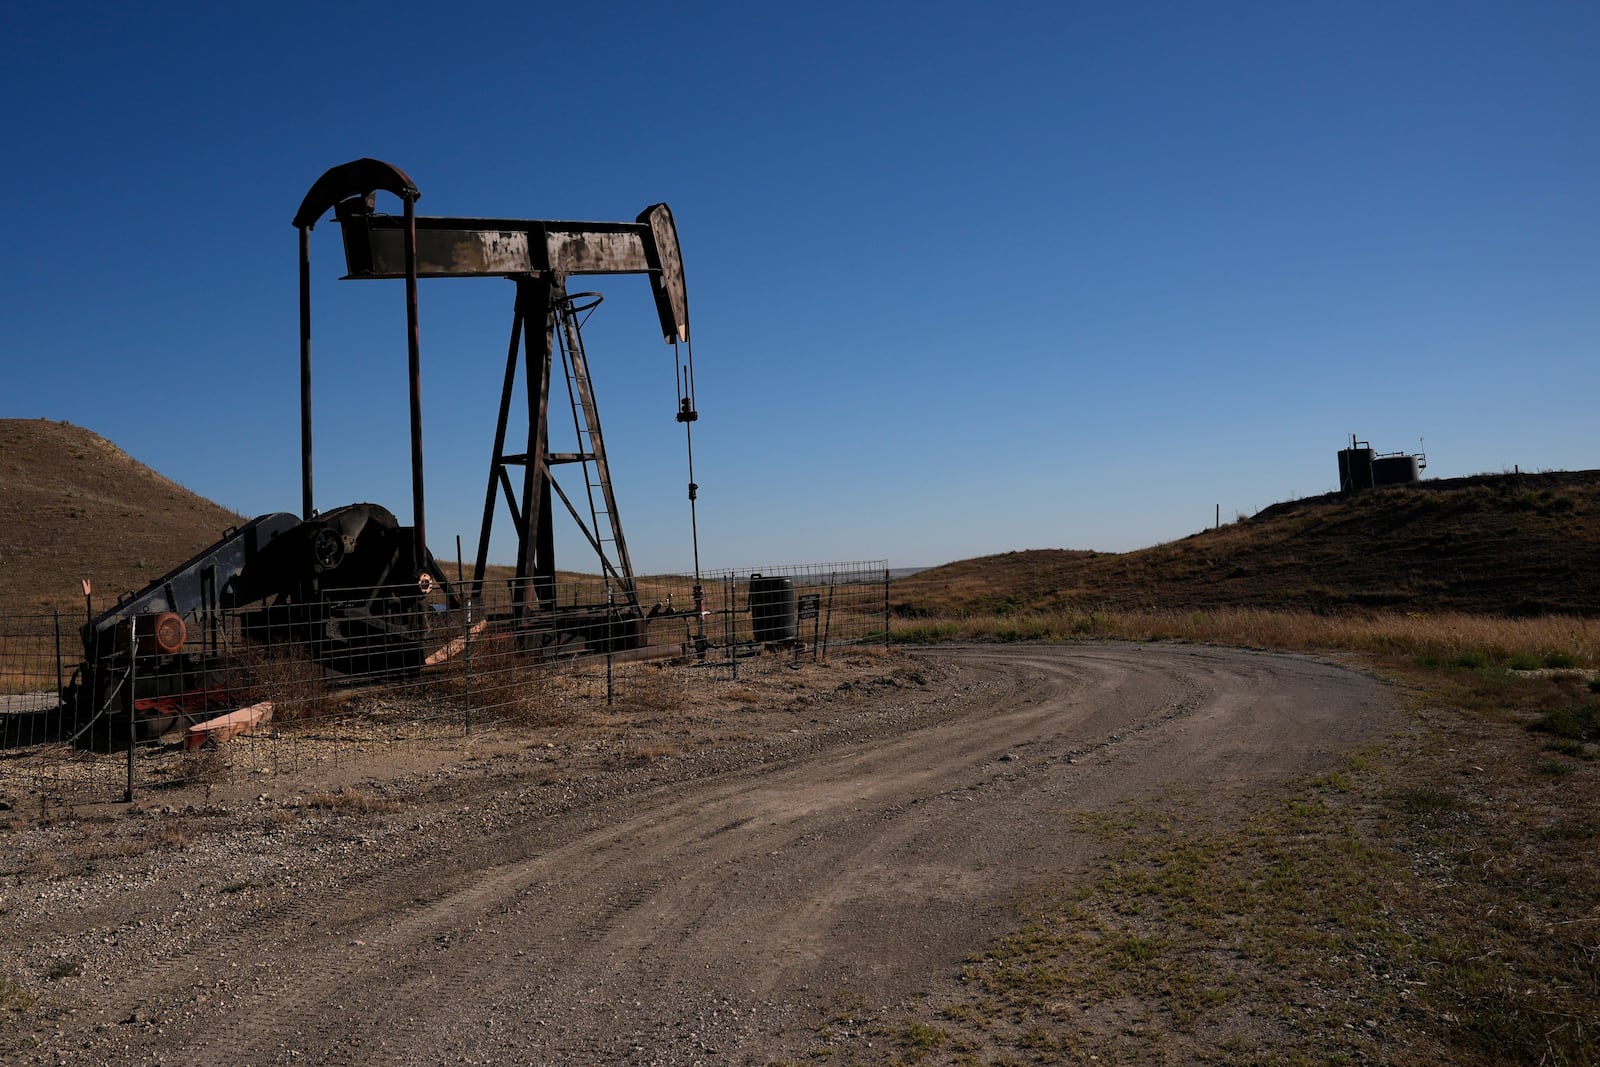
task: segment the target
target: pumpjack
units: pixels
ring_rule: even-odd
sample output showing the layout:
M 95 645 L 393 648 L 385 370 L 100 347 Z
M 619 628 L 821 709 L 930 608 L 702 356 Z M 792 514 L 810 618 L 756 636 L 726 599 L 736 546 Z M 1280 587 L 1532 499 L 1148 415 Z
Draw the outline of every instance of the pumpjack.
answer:
M 516 532 L 517 558 L 506 625 L 514 634 L 560 643 L 564 652 L 629 650 L 644 641 L 646 621 L 618 513 L 581 326 L 600 294 L 568 292 L 568 278 L 581 275 L 644 274 L 650 282 L 663 339 L 675 348 L 679 421 L 688 439 L 691 529 L 698 486 L 693 481 L 692 423 L 697 419 L 686 291 L 675 222 L 666 203 L 651 205 L 630 223 L 417 216 L 419 190 L 403 170 L 379 160 L 360 159 L 329 169 L 310 187 L 292 221 L 299 235 L 301 451 L 302 516 L 273 512 L 226 532 L 216 544 L 91 619 L 83 628 L 84 661 L 64 697 L 83 737 L 95 726 L 132 722 L 139 737 L 151 737 L 228 699 L 212 683 L 232 652 L 223 632 L 230 617 L 239 636 L 266 645 L 293 643 L 330 673 L 362 678 L 415 674 L 428 660 L 437 600 L 451 607 L 482 593 L 497 502 L 503 499 Z M 318 511 L 313 496 L 310 233 L 331 210 L 342 231 L 347 280 L 404 279 L 407 317 L 412 524 L 404 527 L 388 509 L 367 502 Z M 438 277 L 497 277 L 515 282 L 515 302 L 473 578 L 465 589 L 454 588 L 427 547 L 423 469 L 418 281 Z M 607 593 L 605 605 L 558 605 L 553 525 L 557 498 L 576 522 L 598 558 Z M 564 374 L 579 442 L 575 451 L 557 452 L 550 448 L 552 384 L 558 366 Z M 507 438 L 521 364 L 527 417 L 527 439 L 516 447 Z M 564 490 L 554 474 L 558 467 L 581 471 L 585 497 Z M 667 612 L 700 620 L 698 534 L 694 534 L 695 612 Z M 379 191 L 400 199 L 400 216 L 377 211 Z

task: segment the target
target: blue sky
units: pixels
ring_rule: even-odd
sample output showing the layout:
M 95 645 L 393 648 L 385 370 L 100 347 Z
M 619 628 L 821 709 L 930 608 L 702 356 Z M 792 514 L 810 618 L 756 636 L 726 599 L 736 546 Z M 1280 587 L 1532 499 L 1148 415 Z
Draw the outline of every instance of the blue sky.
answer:
M 255 5 L 12 5 L 0 18 L 9 245 L 0 310 L 5 377 L 0 416 L 69 419 L 201 494 L 247 514 L 299 508 L 295 207 L 325 168 L 367 155 L 404 167 L 421 188 L 420 214 L 619 220 L 666 200 L 677 217 L 687 274 L 701 417 L 694 431 L 704 567 L 883 559 L 908 567 L 1033 546 L 1131 550 L 1278 502 L 1337 488 L 1336 450 L 1355 432 L 1383 451 L 1427 449 L 1430 475 L 1600 466 L 1600 113 L 1600 8 L 1587 2 L 921 4 Z M 317 504 L 373 500 L 410 515 L 403 296 L 399 283 L 344 283 L 335 223 L 314 232 Z M 682 428 L 673 421 L 672 350 L 660 342 L 643 279 L 589 279 L 608 298 L 585 332 L 628 542 L 641 572 L 690 565 Z M 503 280 L 423 282 L 422 362 L 429 535 L 440 552 L 476 539 L 512 305 Z M 586 564 L 563 532 L 561 565 Z

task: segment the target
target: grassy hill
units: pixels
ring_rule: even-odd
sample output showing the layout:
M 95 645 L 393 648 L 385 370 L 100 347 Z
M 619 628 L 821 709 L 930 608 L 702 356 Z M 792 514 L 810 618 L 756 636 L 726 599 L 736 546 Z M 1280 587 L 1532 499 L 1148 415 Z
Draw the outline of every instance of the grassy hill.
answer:
M 1201 611 L 1236 607 L 1331 613 L 1384 609 L 1400 612 L 1460 612 L 1491 615 L 1600 614 L 1600 471 L 1480 476 L 1279 503 L 1245 520 L 1154 547 L 1123 553 L 1032 549 L 951 563 L 895 580 L 892 601 L 903 617 L 1013 614 L 1062 611 Z M 93 580 L 98 603 L 147 583 L 207 545 L 242 518 L 172 482 L 85 428 L 44 420 L 0 419 L 0 581 L 7 612 L 81 611 L 80 578 Z
M 64 422 L 0 418 L 0 584 L 7 613 L 59 610 L 76 614 L 83 610 L 80 579 L 91 579 L 97 604 L 106 604 L 123 591 L 137 589 L 215 541 L 225 528 L 239 524 L 241 517 L 163 477 L 93 432 Z
M 1251 518 L 1155 547 L 1122 553 L 1057 550 L 1020 551 L 952 563 L 894 581 L 891 596 L 901 616 L 1077 611 L 1207 610 L 1238 607 L 1332 613 L 1376 609 L 1409 612 L 1453 611 L 1492 615 L 1600 614 L 1600 471 L 1478 476 L 1361 492 L 1347 497 L 1333 494 L 1273 505 Z
M 0 418 L 0 616 L 59 611 L 76 619 L 84 609 L 80 580 L 91 579 L 97 608 L 109 606 L 121 592 L 139 590 L 219 539 L 223 531 L 247 519 L 188 490 L 137 461 L 98 434 L 66 422 Z M 514 567 L 491 564 L 487 572 L 492 597 L 514 575 Z M 560 580 L 579 583 L 590 576 L 560 570 Z M 445 555 L 447 573 L 455 574 Z

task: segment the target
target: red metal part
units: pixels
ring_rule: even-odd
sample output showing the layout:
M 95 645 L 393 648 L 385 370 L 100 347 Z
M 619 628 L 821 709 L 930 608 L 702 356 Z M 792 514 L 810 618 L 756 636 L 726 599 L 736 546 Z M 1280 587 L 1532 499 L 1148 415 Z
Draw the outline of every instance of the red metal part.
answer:
M 237 694 L 231 697 L 219 686 L 214 686 L 154 697 L 135 699 L 134 710 L 142 716 L 163 715 L 194 714 L 228 706 L 237 702 Z

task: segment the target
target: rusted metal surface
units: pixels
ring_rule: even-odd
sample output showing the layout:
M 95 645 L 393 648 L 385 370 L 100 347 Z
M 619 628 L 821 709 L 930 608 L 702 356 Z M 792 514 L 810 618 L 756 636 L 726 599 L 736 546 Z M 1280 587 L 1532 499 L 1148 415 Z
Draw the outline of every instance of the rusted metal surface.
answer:
M 688 341 L 689 331 L 686 290 L 675 223 L 667 204 L 656 204 L 641 212 L 634 223 L 417 216 L 416 233 L 419 277 L 492 277 L 551 272 L 562 274 L 650 274 L 665 341 Z M 342 231 L 349 279 L 391 279 L 404 277 L 404 245 L 401 219 L 375 212 L 363 197 L 349 197 L 335 205 Z
M 310 230 L 331 209 L 341 201 L 354 197 L 369 197 L 376 191 L 386 191 L 410 203 L 420 198 L 420 191 L 405 172 L 391 164 L 368 157 L 332 167 L 318 178 L 304 198 L 293 220 L 295 228 Z
M 663 327 L 664 340 L 668 343 L 690 341 L 686 289 L 679 245 L 674 219 L 667 205 L 663 203 L 652 206 L 639 214 L 637 221 L 649 227 L 654 240 L 645 244 L 646 258 L 656 282 L 654 288 L 658 314 Z
M 419 277 L 503 276 L 553 270 L 563 273 L 644 273 L 652 269 L 645 255 L 645 242 L 655 240 L 648 226 L 635 224 L 499 220 L 418 216 Z M 348 277 L 378 279 L 403 277 L 403 244 L 397 218 L 371 212 L 359 198 L 339 203 L 336 216 L 344 229 Z

